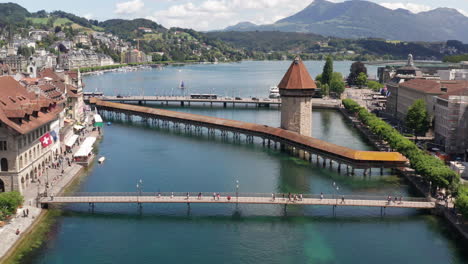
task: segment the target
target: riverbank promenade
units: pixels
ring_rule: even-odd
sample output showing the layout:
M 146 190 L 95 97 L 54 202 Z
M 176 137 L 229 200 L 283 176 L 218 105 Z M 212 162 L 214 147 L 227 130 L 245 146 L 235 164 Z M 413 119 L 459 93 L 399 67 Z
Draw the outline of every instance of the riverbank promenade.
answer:
M 289 197 L 288 194 L 271 194 L 246 194 L 224 193 L 220 194 L 200 193 L 168 193 L 161 194 L 157 193 L 144 193 L 140 195 L 137 193 L 109 193 L 111 194 L 99 193 L 94 194 L 93 193 L 71 196 L 45 197 L 39 201 L 44 206 L 55 204 L 70 204 L 85 203 L 89 204 L 104 203 L 130 203 L 141 204 L 145 203 L 174 204 L 260 204 L 283 205 L 311 205 L 334 206 L 373 207 L 413 208 L 418 209 L 431 209 L 436 207 L 436 203 L 422 198 L 414 198 L 406 197 L 400 201 L 398 198 L 389 202 L 387 197 L 346 196 L 336 195 L 324 195 L 322 199 L 319 195 L 303 195 L 302 199 L 299 195 Z

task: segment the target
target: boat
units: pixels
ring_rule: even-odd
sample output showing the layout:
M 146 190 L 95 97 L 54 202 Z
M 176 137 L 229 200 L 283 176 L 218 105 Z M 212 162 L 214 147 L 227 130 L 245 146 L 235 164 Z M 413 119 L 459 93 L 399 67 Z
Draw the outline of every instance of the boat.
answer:
M 276 98 L 280 98 L 279 89 L 277 86 L 272 86 L 271 88 L 270 86 L 269 94 L 269 98 L 276 99 Z
M 105 161 L 106 158 L 103 156 L 104 157 L 100 157 L 98 160 L 98 163 L 101 164 Z
M 107 126 L 111 126 L 113 124 L 111 122 L 107 122 Z
M 185 85 L 183 81 L 182 80 L 179 86 L 180 89 L 185 89 Z

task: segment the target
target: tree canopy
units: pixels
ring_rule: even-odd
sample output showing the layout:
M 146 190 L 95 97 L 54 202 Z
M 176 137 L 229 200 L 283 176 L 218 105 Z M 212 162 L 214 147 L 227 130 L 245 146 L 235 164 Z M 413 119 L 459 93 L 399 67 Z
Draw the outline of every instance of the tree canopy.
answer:
M 420 99 L 419 99 L 414 102 L 412 106 L 409 107 L 406 117 L 405 122 L 406 120 L 406 126 L 412 129 L 417 133 L 415 134 L 424 134 L 428 131 L 429 127 L 429 117 L 426 108 L 426 104 L 424 100 Z
M 367 69 L 363 63 L 359 61 L 353 63 L 350 68 L 350 73 L 348 77 L 347 81 L 349 85 L 358 85 L 357 83 L 357 79 L 360 73 L 364 73 L 367 77 Z
M 359 74 L 356 79 L 356 83 L 354 83 L 360 87 L 360 88 L 365 85 L 366 85 L 368 76 L 363 72 L 362 72 L 360 73 Z
M 329 56 L 328 56 L 325 63 L 322 74 L 322 84 L 326 84 L 330 85 L 331 83 L 333 72 L 333 61 L 331 57 Z

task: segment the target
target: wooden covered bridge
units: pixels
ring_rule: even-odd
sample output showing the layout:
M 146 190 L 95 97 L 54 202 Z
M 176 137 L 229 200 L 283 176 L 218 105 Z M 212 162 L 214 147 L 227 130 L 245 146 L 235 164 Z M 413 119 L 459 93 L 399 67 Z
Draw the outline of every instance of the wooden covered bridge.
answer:
M 184 130 L 188 132 L 202 133 L 205 131 L 211 136 L 219 135 L 223 138 L 227 138 L 231 135 L 234 140 L 241 140 L 241 134 L 245 137 L 246 142 L 250 143 L 254 143 L 254 137 L 261 139 L 264 146 L 277 148 L 279 146 L 286 148 L 306 159 L 326 168 L 327 162 L 331 168 L 333 163 L 337 164 L 337 169 L 340 173 L 343 165 L 348 173 L 354 173 L 354 169 L 363 169 L 366 176 L 371 168 L 391 168 L 404 167 L 408 160 L 401 154 L 396 152 L 361 151 L 348 148 L 279 128 L 269 126 L 233 120 L 152 108 L 125 104 L 102 101 L 94 98 L 91 101 L 104 117 L 120 120 L 133 121 L 135 117 L 139 117 L 142 122 L 168 128 L 171 127 L 177 130 Z

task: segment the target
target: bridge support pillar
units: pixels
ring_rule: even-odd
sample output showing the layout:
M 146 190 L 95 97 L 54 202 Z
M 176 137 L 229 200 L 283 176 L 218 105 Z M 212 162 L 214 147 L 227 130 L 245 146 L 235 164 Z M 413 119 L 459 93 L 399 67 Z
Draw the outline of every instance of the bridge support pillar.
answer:
M 338 163 L 338 173 L 342 174 L 341 173 L 341 163 Z
M 380 174 L 382 177 L 383 173 L 384 168 L 382 166 L 380 169 Z
M 223 102 L 223 107 L 226 108 L 227 106 L 227 102 Z
M 322 167 L 325 168 L 326 168 L 326 160 L 327 159 L 323 158 L 323 162 Z
M 184 101 L 181 101 L 181 106 L 184 107 Z
M 364 169 L 364 173 L 363 171 L 364 176 L 368 176 L 369 172 L 368 174 L 368 168 Z
M 355 176 L 353 175 L 355 175 L 355 169 L 356 168 L 352 167 L 351 175 Z
M 329 168 L 332 169 L 333 167 L 333 163 L 331 162 L 333 162 L 331 158 L 329 161 Z

